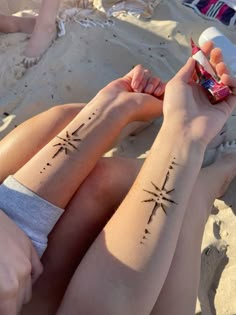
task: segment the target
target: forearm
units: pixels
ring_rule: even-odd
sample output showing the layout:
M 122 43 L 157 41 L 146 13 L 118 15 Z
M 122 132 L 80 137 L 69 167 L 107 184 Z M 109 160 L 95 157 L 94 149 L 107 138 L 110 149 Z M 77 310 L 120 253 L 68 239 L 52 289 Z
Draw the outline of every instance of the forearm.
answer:
M 39 114 L 27 120 L 14 129 L 0 141 L 0 163 L 1 167 L 0 174 L 0 182 L 3 182 L 8 176 L 17 172 L 25 164 L 41 149 L 63 129 L 68 125 L 77 114 L 81 111 L 85 104 L 66 104 L 64 105 L 55 106 L 46 111 Z M 16 152 L 20 152 L 21 153 L 16 156 Z
M 97 161 L 111 145 L 126 123 L 124 116 L 119 111 L 118 114 L 110 104 L 115 100 L 110 100 L 104 101 L 102 97 L 97 97 L 91 102 L 72 120 L 70 124 L 55 137 L 15 174 L 16 179 L 45 199 L 60 207 L 65 207 L 65 206 L 79 186 L 91 171 L 95 165 Z
M 83 282 L 88 274 L 92 282 L 87 285 L 96 290 L 96 283 L 103 288 L 108 300 L 117 300 L 117 304 L 122 306 L 119 313 L 126 313 L 128 309 L 122 308 L 123 297 L 127 296 L 135 300 L 126 304 L 135 307 L 130 314 L 148 314 L 151 310 L 147 310 L 147 305 L 153 305 L 165 281 L 174 252 L 190 194 L 198 175 L 203 157 L 204 149 L 201 144 L 194 144 L 181 131 L 173 130 L 170 134 L 163 126 L 138 177 L 126 198 L 108 224 L 89 252 L 81 266 L 80 278 Z M 141 299 L 144 294 L 147 299 Z M 92 261 L 96 261 L 93 267 Z

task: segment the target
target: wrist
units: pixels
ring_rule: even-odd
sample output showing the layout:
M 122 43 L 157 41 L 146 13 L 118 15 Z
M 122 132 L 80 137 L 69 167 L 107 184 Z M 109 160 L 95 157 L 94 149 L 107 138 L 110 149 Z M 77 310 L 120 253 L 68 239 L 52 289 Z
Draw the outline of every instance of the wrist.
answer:
M 201 140 L 192 137 L 191 132 L 185 127 L 172 125 L 170 121 L 164 121 L 160 131 L 160 136 L 166 140 L 167 138 L 169 143 L 177 148 L 183 152 L 183 156 L 185 152 L 185 159 L 193 158 L 197 160 L 195 162 L 203 160 L 204 154 L 207 146 L 205 142 Z
M 95 97 L 86 107 L 89 108 L 90 106 L 94 107 L 99 108 L 99 111 L 102 115 L 116 124 L 120 124 L 122 128 L 126 126 L 130 121 L 130 118 L 132 114 L 130 108 L 130 100 L 127 96 L 126 93 L 109 93 L 105 91 L 101 90 Z

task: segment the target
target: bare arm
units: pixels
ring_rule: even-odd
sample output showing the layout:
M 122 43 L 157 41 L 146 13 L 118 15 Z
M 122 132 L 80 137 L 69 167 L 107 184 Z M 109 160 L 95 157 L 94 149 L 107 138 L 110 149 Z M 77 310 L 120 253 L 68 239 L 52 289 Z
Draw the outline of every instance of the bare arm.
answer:
M 162 111 L 162 102 L 150 95 L 137 93 L 132 93 L 131 83 L 133 79 L 137 77 L 137 73 L 135 69 L 123 78 L 112 83 L 95 97 L 64 129 L 45 146 L 14 175 L 16 179 L 45 199 L 58 206 L 64 208 L 75 192 L 94 167 L 98 160 L 112 144 L 119 134 L 125 125 L 134 120 L 147 120 L 158 116 Z M 141 76 L 143 84 L 142 91 L 148 83 L 148 77 L 146 78 Z M 149 74 L 150 78 L 154 79 L 153 89 L 159 85 L 160 81 L 154 78 Z M 138 72 L 139 76 L 144 70 L 142 67 Z
M 201 166 L 201 162 L 203 158 L 204 147 L 200 145 L 194 145 L 178 130 L 174 130 L 171 134 L 163 126 L 139 175 L 129 193 L 81 263 L 67 293 L 75 299 L 77 308 L 81 313 L 93 315 L 98 307 L 102 314 L 151 314 L 150 306 L 154 305 L 165 280 L 173 255 L 189 197 Z M 88 296 L 94 303 L 88 303 Z M 178 141 L 176 141 L 176 133 L 178 133 Z M 104 297 L 106 297 L 106 302 L 102 303 Z M 83 282 L 83 286 L 77 285 Z M 101 290 L 102 294 L 96 294 Z M 76 291 L 74 286 L 77 282 Z M 62 315 L 64 310 L 62 305 Z
M 129 193 L 85 257 L 78 269 L 70 285 L 61 308 L 59 314 L 66 314 L 67 303 L 76 303 L 75 311 L 85 314 L 95 314 L 98 307 L 102 314 L 150 314 L 166 278 L 173 256 L 189 198 L 198 175 L 206 146 L 222 127 L 235 105 L 235 99 L 230 103 L 225 102 L 213 108 L 206 99 L 201 90 L 190 82 L 194 68 L 194 61 L 190 59 L 186 65 L 168 85 L 164 101 L 164 124 L 138 177 Z

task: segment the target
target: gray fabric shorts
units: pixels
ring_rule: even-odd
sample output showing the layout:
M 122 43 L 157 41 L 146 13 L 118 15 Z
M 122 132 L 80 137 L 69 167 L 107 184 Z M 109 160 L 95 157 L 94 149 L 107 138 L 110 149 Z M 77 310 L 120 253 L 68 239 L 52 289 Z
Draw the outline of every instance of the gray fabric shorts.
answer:
M 17 181 L 13 176 L 9 176 L 0 186 L 0 209 L 4 211 L 4 213 L 13 220 L 18 227 L 22 229 L 31 240 L 39 256 L 42 256 L 47 247 L 48 240 L 48 236 L 52 229 L 63 213 L 64 210 L 43 199 Z

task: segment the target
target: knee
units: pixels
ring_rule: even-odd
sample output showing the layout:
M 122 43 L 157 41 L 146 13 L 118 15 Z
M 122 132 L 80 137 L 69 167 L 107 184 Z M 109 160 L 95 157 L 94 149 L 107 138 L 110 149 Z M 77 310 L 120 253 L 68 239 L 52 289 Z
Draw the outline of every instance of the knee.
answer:
M 53 116 L 54 117 L 62 117 L 62 118 L 67 120 L 71 120 L 82 110 L 85 105 L 86 104 L 79 103 L 77 104 L 69 104 L 57 105 L 49 109 L 48 112 L 50 112 Z
M 108 158 L 104 158 L 99 160 L 93 171 L 84 183 L 91 194 L 96 201 L 106 201 L 115 206 L 118 206 L 128 192 L 132 185 L 136 177 L 141 166 L 140 162 L 138 161 L 119 158 L 112 159 Z
M 107 199 L 107 197 L 111 196 L 112 191 L 115 189 L 115 182 L 113 177 L 114 171 L 111 164 L 109 162 L 108 164 L 106 160 L 101 159 L 97 164 L 87 179 L 84 183 L 84 188 L 90 192 L 93 197 L 94 200 L 98 201 Z

